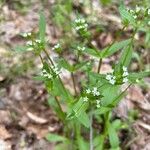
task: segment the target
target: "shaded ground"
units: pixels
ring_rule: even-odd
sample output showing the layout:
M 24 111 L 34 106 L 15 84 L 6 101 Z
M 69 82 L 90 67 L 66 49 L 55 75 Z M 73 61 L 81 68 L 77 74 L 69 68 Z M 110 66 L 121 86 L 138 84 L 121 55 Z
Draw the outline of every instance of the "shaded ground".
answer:
M 0 64 L 1 62 L 0 69 L 0 150 L 1 150 L 2 145 L 8 147 L 8 149 L 21 150 L 19 149 L 30 150 L 49 150 L 53 149 L 53 144 L 48 143 L 44 138 L 48 132 L 57 132 L 61 134 L 63 126 L 55 115 L 50 108 L 47 101 L 49 98 L 45 89 L 41 83 L 33 80 L 32 76 L 38 73 L 38 69 L 40 68 L 39 60 L 32 59 L 32 54 L 24 54 L 26 55 L 12 53 L 11 47 L 15 45 L 21 44 L 25 42 L 18 36 L 19 33 L 24 32 L 31 32 L 32 30 L 37 31 L 38 17 L 39 19 L 38 12 L 39 12 L 41 3 L 39 1 L 35 1 L 27 10 L 24 15 L 18 10 L 14 9 L 11 2 L 7 3 L 1 7 L 1 16 L 2 20 L 0 26 Z M 132 122 L 130 134 L 124 142 L 129 146 L 131 150 L 148 150 L 150 146 L 150 115 L 149 117 L 150 109 L 150 93 L 149 88 L 143 89 L 137 86 L 132 86 L 128 91 L 130 92 L 126 97 L 115 110 L 115 114 L 120 114 L 117 116 L 125 120 L 129 120 L 129 116 L 128 111 L 132 109 L 136 109 L 138 111 L 136 119 L 137 120 Z M 111 42 L 115 31 L 112 26 L 109 30 L 110 33 L 106 32 L 95 36 L 94 42 L 102 47 L 106 45 Z M 60 34 L 55 28 L 52 24 L 50 20 L 48 20 L 48 24 L 47 30 L 48 40 L 55 44 Z M 101 16 L 108 22 L 110 21 L 114 22 L 114 27 L 117 21 L 117 28 L 121 28 L 120 20 L 117 16 L 110 14 Z M 105 60 L 102 66 L 102 71 L 104 72 L 112 69 L 109 64 L 112 60 L 116 60 L 113 57 L 109 60 Z M 70 88 L 72 83 L 68 82 L 69 80 L 65 80 L 66 87 Z M 150 85 L 150 78 L 145 79 L 147 85 Z M 29 71 L 28 69 L 34 66 L 35 70 Z M 22 71 L 18 73 L 18 70 L 23 67 L 21 66 L 24 65 Z M 137 69 L 136 64 L 132 69 Z M 46 9 L 46 13 L 48 17 L 48 13 Z M 67 79 L 70 77 L 67 74 Z M 21 62 L 21 64 L 17 64 Z

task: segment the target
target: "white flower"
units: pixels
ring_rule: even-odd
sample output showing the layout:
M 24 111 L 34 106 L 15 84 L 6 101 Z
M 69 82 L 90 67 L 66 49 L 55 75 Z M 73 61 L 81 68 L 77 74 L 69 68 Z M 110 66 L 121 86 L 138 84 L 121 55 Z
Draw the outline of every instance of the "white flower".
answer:
M 127 67 L 123 66 L 123 71 L 127 71 Z
M 29 33 L 27 33 L 28 36 L 32 36 L 31 35 L 30 31 Z
M 83 101 L 86 102 L 88 101 L 88 97 L 83 97 Z
M 123 79 L 124 84 L 125 83 L 128 82 L 128 78 L 126 77 L 124 78 Z
M 90 89 L 86 89 L 86 93 L 89 94 L 91 93 L 91 90 Z
M 92 91 L 93 95 L 95 96 L 99 96 L 100 94 L 100 93 L 97 89 L 97 87 L 94 87 Z
M 150 15 L 150 9 L 148 9 L 148 15 Z
M 80 51 L 84 51 L 85 49 L 85 47 L 81 47 L 79 46 L 76 48 Z
M 116 81 L 113 79 L 109 80 L 109 82 L 113 85 L 114 85 Z
M 100 104 L 97 104 L 96 107 L 99 108 L 100 108 Z
M 99 108 L 100 108 L 100 100 L 96 100 L 96 104 L 97 102 L 96 107 Z
M 113 76 L 109 74 L 107 74 L 106 77 L 107 80 L 111 80 Z
M 28 41 L 27 44 L 28 46 L 32 46 L 33 45 L 32 41 Z
M 137 15 L 133 15 L 133 18 L 136 19 L 137 17 Z
M 136 5 L 136 13 L 140 12 L 141 8 L 140 7 Z
M 124 74 L 122 76 L 124 77 L 129 75 L 130 74 L 126 71 L 122 73 Z
M 41 43 L 41 40 L 38 39 L 34 41 L 37 43 Z
M 60 48 L 60 44 L 59 43 L 55 45 L 54 46 L 52 49 L 53 50 L 59 49 Z
M 29 35 L 26 33 L 22 33 L 22 35 L 23 37 L 27 37 Z

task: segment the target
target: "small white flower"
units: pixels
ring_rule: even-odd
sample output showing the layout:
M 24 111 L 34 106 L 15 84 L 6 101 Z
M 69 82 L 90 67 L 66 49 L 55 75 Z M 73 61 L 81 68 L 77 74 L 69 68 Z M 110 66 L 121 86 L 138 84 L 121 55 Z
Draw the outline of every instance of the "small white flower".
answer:
M 97 104 L 100 104 L 100 100 L 96 100 Z
M 27 44 L 28 46 L 32 46 L 33 45 L 32 41 L 28 41 Z
M 124 84 L 125 83 L 128 82 L 128 78 L 126 77 L 124 78 L 123 79 Z
M 23 37 L 27 37 L 29 35 L 26 33 L 22 33 L 22 35 Z
M 98 90 L 97 92 L 97 87 L 94 87 L 92 91 L 93 95 L 96 96 L 97 96 L 98 92 L 97 94 Z
M 90 89 L 86 89 L 86 93 L 89 94 L 91 93 L 91 90 Z
M 80 51 L 84 51 L 85 49 L 85 47 L 81 47 L 79 46 L 76 48 Z
M 99 108 L 100 108 L 100 104 L 97 104 L 96 107 Z
M 113 85 L 114 85 L 116 81 L 113 79 L 109 80 L 109 82 Z
M 51 74 L 47 74 L 47 78 L 51 79 L 52 77 L 52 75 Z
M 83 101 L 86 102 L 88 101 L 88 97 L 83 97 Z
M 111 80 L 113 76 L 109 74 L 107 74 L 106 77 L 107 80 Z
M 148 9 L 148 15 L 150 15 L 150 9 Z
M 34 41 L 37 43 L 41 43 L 41 40 L 38 39 Z
M 52 49 L 53 50 L 59 49 L 60 48 L 60 44 L 59 43 L 55 45 L 54 46 Z
M 140 7 L 136 5 L 136 13 L 140 12 L 141 8 Z
M 137 15 L 133 15 L 133 18 L 136 19 L 137 17 Z
M 127 67 L 123 66 L 123 71 L 127 71 Z
M 30 31 L 29 33 L 27 33 L 28 36 L 32 36 L 31 35 Z
M 97 91 L 95 94 L 97 96 L 101 95 L 99 94 L 101 93 Z
M 126 71 L 122 73 L 124 74 L 122 76 L 124 77 L 129 75 L 130 74 Z
M 44 69 L 43 68 L 42 73 L 46 73 L 48 72 Z

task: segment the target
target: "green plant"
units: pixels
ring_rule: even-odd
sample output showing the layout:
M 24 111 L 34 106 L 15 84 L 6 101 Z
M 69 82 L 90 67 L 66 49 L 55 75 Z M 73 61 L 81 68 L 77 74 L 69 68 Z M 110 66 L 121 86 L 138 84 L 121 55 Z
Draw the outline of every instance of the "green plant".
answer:
M 100 51 L 88 42 L 89 41 L 91 34 L 88 30 L 88 23 L 81 17 L 77 17 L 73 24 L 73 28 L 77 31 L 75 34 L 79 39 L 78 45 L 71 48 L 75 51 L 71 53 L 75 55 L 76 61 L 73 65 L 61 55 L 63 48 L 58 42 L 52 49 L 54 51 L 59 55 L 58 59 L 54 61 L 46 48 L 47 46 L 47 42 L 45 38 L 46 21 L 43 13 L 40 14 L 39 29 L 39 33 L 26 33 L 22 35 L 28 40 L 26 47 L 18 48 L 18 50 L 25 51 L 33 51 L 35 55 L 40 57 L 43 67 L 41 73 L 35 78 L 43 81 L 50 96 L 48 102 L 64 125 L 63 131 L 64 135 L 48 134 L 46 138 L 52 142 L 59 142 L 56 146 L 56 150 L 64 148 L 69 150 L 73 149 L 74 150 L 78 149 L 83 150 L 89 149 L 92 150 L 101 150 L 105 149 L 120 150 L 120 143 L 118 135 L 118 131 L 122 128 L 122 122 L 119 120 L 112 120 L 112 111 L 126 94 L 127 89 L 133 84 L 137 83 L 145 77 L 150 76 L 150 71 L 135 73 L 128 72 L 128 67 L 131 61 L 134 45 L 134 36 L 138 31 L 141 26 L 145 26 L 146 17 L 149 17 L 149 9 L 146 9 L 147 15 L 142 23 L 137 23 L 135 15 L 126 10 L 123 4 L 120 8 L 120 12 L 124 25 L 123 29 L 130 25 L 131 25 L 133 29 L 132 38 L 117 42 L 115 42 Z M 112 67 L 112 72 L 107 74 L 101 74 L 101 67 L 103 59 L 111 56 L 122 49 L 120 59 Z M 61 75 L 62 68 L 70 72 L 74 90 L 74 94 L 71 94 L 69 90 L 65 88 Z M 80 78 L 79 72 L 83 72 L 85 76 L 84 80 L 81 79 L 81 87 L 78 91 L 75 75 L 76 75 Z M 94 119 L 96 119 L 99 124 L 103 126 L 102 130 L 93 129 Z M 99 59 L 99 64 L 95 73 L 93 70 L 93 62 L 95 58 Z M 65 104 L 66 108 L 64 111 L 61 104 Z M 42 53 L 46 54 L 46 59 L 44 59 Z M 122 87 L 125 83 L 126 87 L 122 91 Z M 86 61 L 85 56 L 90 56 Z

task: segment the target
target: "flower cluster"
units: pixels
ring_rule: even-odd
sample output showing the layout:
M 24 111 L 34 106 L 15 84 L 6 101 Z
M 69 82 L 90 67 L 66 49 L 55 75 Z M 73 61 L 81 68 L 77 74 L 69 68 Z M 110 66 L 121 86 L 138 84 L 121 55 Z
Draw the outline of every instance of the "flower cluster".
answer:
M 110 83 L 113 85 L 115 84 L 116 80 L 116 76 L 113 76 L 113 74 L 108 74 L 107 73 L 106 78 L 109 82 Z
M 37 49 L 42 49 L 43 48 L 43 44 L 41 40 L 37 39 L 32 41 L 31 40 L 27 41 L 26 46 L 27 44 L 28 50 L 33 50 L 34 48 Z
M 132 15 L 135 20 L 136 18 L 136 22 L 137 20 L 139 24 L 140 22 L 140 25 L 143 21 L 144 22 L 148 25 L 150 25 L 149 16 L 150 18 L 150 8 L 147 9 L 143 7 L 136 6 L 135 10 L 131 9 L 128 8 L 127 11 Z M 144 15 L 144 19 L 142 19 L 143 17 Z
M 89 88 L 85 90 L 85 92 L 86 96 L 84 98 L 83 96 L 83 101 L 86 102 L 88 102 L 90 98 L 94 100 L 97 100 L 95 101 L 97 102 L 94 101 L 95 104 L 96 102 L 96 106 L 98 108 L 100 108 L 100 100 L 96 99 L 100 96 L 100 93 L 97 88 L 98 87 L 93 87 L 93 89 L 89 89 Z
M 49 72 L 45 70 L 47 69 L 43 69 L 41 75 L 42 76 L 47 78 L 50 79 L 55 76 L 59 75 L 60 73 L 60 69 L 56 66 L 52 66 L 50 71 Z
M 81 52 L 85 51 L 85 47 L 77 46 L 77 50 Z
M 55 45 L 54 46 L 52 49 L 52 50 L 56 50 L 56 51 L 60 49 L 61 49 L 61 45 L 58 43 Z
M 31 35 L 30 31 L 29 33 L 22 33 L 21 35 L 25 38 L 32 36 Z
M 87 31 L 88 24 L 86 23 L 85 19 L 82 18 L 82 19 L 79 18 L 75 20 L 75 30 L 80 32 L 85 31 Z
M 123 66 L 123 75 L 122 73 L 123 78 L 122 82 L 124 83 L 128 82 L 128 78 L 127 77 L 129 74 L 127 68 L 128 67 Z
M 47 78 L 50 79 L 52 78 L 52 75 L 49 73 L 44 69 L 43 68 L 41 75 L 42 76 Z
M 56 66 L 52 66 L 52 68 L 51 66 L 52 70 L 56 76 L 60 74 L 61 70 Z
M 110 84 L 114 85 L 116 83 L 120 83 L 121 80 L 121 83 L 125 83 L 128 82 L 128 77 L 129 73 L 128 72 L 127 67 L 123 66 L 122 71 L 122 72 L 121 76 L 117 75 L 119 76 L 114 75 L 114 72 L 113 74 L 114 71 L 110 74 L 107 74 L 106 76 L 106 80 L 108 80 Z

